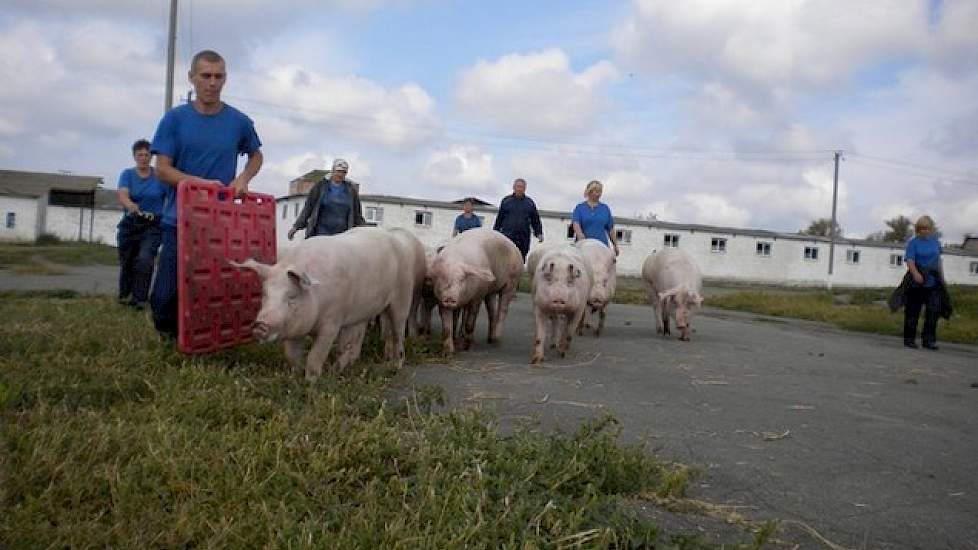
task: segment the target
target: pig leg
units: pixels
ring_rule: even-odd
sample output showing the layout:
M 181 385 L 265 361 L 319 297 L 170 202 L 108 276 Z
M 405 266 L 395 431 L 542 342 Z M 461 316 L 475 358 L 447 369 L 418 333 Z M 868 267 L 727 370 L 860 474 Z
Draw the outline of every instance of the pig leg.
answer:
M 595 331 L 595 336 L 599 337 L 604 327 L 606 316 L 606 312 L 607 304 L 598 311 L 599 315 L 599 321 Z
M 516 288 L 515 282 L 511 285 L 507 285 L 500 291 L 499 295 L 497 311 L 497 320 L 494 326 L 493 342 L 497 342 L 500 340 L 504 322 L 508 314 L 508 310 L 511 302 L 515 294 Z
M 658 300 L 654 300 L 652 303 L 653 312 L 656 326 L 656 332 L 659 334 L 663 334 L 662 312 L 666 311 L 665 310 L 664 306 L 661 305 Z
M 439 313 L 441 318 L 442 328 L 443 352 L 447 354 L 454 354 L 454 344 L 455 326 L 457 323 L 457 310 L 453 310 L 445 307 L 439 304 Z
M 312 346 L 308 354 L 306 362 L 305 376 L 307 381 L 312 382 L 318 379 L 322 372 L 323 366 L 327 358 L 330 349 L 339 332 L 339 327 L 334 324 L 326 324 L 321 326 L 319 331 L 316 335 Z
M 363 341 L 367 326 L 366 322 L 357 325 L 347 326 L 340 330 L 337 339 L 337 347 L 340 352 L 337 358 L 336 368 L 338 372 L 342 373 L 346 368 L 358 359 L 361 353 Z
M 488 332 L 487 341 L 489 344 L 498 342 L 498 338 L 496 336 L 496 326 L 498 322 L 498 303 L 499 293 L 491 293 L 485 297 L 484 301 L 486 308 L 488 319 Z
M 548 328 L 550 324 L 550 317 L 538 307 L 534 307 L 535 329 L 535 333 L 534 350 L 531 359 L 531 364 L 540 364 L 544 359 L 544 348 L 546 343 Z
M 298 374 L 303 367 L 303 357 L 304 353 L 303 338 L 296 339 L 291 339 L 283 340 L 283 350 L 294 374 Z
M 390 329 L 386 337 L 391 339 L 390 354 L 388 358 L 398 370 L 404 366 L 405 354 L 404 346 L 405 338 L 405 326 L 410 317 L 411 309 L 411 303 L 394 303 L 387 307 L 385 318 L 389 320 Z
M 587 325 L 586 318 L 586 314 L 585 314 L 577 325 L 576 328 L 576 332 L 578 336 L 582 336 L 584 330 Z
M 668 310 L 664 305 L 661 310 L 661 321 L 663 329 L 661 333 L 665 336 L 671 334 L 670 325 L 670 319 Z
M 462 345 L 463 350 L 467 350 L 470 349 L 474 339 L 474 331 L 479 311 L 481 304 L 481 300 L 469 304 L 465 307 L 464 324 L 464 335 Z

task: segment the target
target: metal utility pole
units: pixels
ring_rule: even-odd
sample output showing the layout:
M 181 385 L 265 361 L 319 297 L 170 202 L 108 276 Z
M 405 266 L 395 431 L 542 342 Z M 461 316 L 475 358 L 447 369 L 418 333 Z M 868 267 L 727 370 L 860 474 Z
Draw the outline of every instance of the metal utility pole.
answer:
M 176 37 L 177 9 L 177 0 L 171 0 L 170 5 L 169 30 L 168 37 L 166 86 L 164 112 L 169 111 L 173 106 L 174 68 L 175 47 Z
M 834 255 L 834 250 L 836 234 L 837 217 L 836 219 L 837 207 L 838 184 L 839 164 L 840 158 L 842 154 L 841 150 L 834 152 L 834 173 L 833 190 L 832 207 L 831 224 L 829 229 L 830 237 L 829 262 L 828 270 L 829 280 L 828 285 L 831 290 L 831 277 L 833 273 Z

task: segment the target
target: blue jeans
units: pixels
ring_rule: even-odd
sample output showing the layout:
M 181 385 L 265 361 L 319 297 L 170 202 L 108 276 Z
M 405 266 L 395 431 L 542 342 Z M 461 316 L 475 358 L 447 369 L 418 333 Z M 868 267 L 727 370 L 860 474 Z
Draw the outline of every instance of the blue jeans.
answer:
M 178 331 L 178 312 L 177 227 L 168 225 L 161 225 L 162 247 L 160 251 L 159 263 L 150 301 L 155 328 L 164 335 L 176 338 Z
M 159 224 L 142 223 L 131 215 L 127 215 L 118 223 L 117 241 L 120 267 L 118 296 L 120 300 L 131 297 L 131 301 L 137 303 L 146 302 L 152 277 L 155 260 L 160 245 L 161 235 Z

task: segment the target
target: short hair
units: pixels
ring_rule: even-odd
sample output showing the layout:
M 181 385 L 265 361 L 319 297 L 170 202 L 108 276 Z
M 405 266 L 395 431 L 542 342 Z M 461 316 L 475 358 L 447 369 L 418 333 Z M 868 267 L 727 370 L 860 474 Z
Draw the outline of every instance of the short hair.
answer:
M 591 180 L 586 186 L 584 192 L 584 196 L 587 197 L 590 192 L 593 188 L 598 188 L 599 190 L 603 190 L 603 186 L 601 182 L 597 180 Z
M 513 183 L 514 185 L 520 183 L 526 185 L 526 181 L 522 178 L 516 178 Z
M 135 154 L 139 150 L 145 149 L 146 150 L 151 150 L 151 145 L 149 141 L 145 139 L 139 139 L 133 143 L 132 148 L 132 153 Z
M 467 204 L 472 205 L 474 205 L 474 202 L 472 198 L 465 198 L 462 202 L 463 206 Z
M 191 74 L 195 74 L 198 62 L 202 60 L 213 63 L 225 63 L 225 61 L 221 55 L 212 50 L 202 50 L 195 54 L 192 59 L 190 71 Z
M 919 217 L 915 224 L 915 230 L 926 229 L 933 230 L 935 225 L 933 220 L 929 215 L 924 215 Z

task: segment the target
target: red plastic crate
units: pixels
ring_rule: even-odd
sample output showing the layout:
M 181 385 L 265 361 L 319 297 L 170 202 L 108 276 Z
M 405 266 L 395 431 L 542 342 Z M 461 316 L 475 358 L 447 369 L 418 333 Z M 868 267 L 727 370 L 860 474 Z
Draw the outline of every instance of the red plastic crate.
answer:
M 199 354 L 235 346 L 252 340 L 252 327 L 261 306 L 262 282 L 254 271 L 235 268 L 227 260 L 242 261 L 251 258 L 263 263 L 276 263 L 275 204 L 272 195 L 252 193 L 235 200 L 232 188 L 198 178 L 180 181 L 177 193 L 178 259 L 178 350 L 188 354 Z

